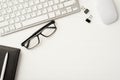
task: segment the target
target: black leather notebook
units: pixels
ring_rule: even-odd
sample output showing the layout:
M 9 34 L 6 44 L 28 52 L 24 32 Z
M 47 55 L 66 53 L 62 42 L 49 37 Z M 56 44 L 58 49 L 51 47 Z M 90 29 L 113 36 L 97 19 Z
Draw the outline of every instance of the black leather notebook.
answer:
M 3 64 L 6 52 L 8 52 L 8 54 L 9 54 L 7 63 L 4 77 L 4 80 L 14 80 L 15 79 L 15 75 L 17 67 L 19 57 L 20 51 L 20 49 L 8 47 L 0 45 L 0 75 L 1 73 Z

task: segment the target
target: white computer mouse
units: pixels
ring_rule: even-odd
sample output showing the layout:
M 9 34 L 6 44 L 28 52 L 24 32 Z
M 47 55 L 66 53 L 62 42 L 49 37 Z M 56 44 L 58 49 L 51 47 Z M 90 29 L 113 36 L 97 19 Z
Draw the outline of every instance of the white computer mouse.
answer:
M 118 19 L 118 15 L 117 10 L 115 4 L 113 0 L 97 0 L 97 7 L 98 5 L 97 9 L 98 7 L 98 12 L 99 12 L 103 22 L 106 24 L 108 24 L 108 25 L 113 23 L 117 21 Z

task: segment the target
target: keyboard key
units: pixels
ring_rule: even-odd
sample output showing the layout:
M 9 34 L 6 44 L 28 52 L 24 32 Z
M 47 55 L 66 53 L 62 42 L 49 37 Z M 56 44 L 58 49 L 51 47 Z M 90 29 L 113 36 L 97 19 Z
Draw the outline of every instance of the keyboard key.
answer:
M 26 19 L 32 18 L 31 17 L 31 15 L 29 14 L 27 14 L 25 15 Z
M 32 8 L 33 11 L 36 11 L 37 9 L 36 5 L 35 7 L 34 5 Z
M 7 8 L 7 4 L 5 2 L 2 6 L 3 8 Z
M 60 13 L 65 14 L 67 13 L 67 12 L 65 10 Z
M 13 5 L 12 1 L 10 1 L 6 4 L 10 7 Z
M 2 5 L 0 5 L 0 11 L 2 9 Z M 0 3 L 1 3 L 1 2 L 0 1 Z
M 74 7 L 73 10 L 74 11 L 78 10 L 78 8 L 76 7 Z
M 40 2 L 45 2 L 45 0 L 40 0 Z
M 49 13 L 50 12 L 53 10 L 52 7 L 48 7 L 47 9 Z
M 69 6 L 74 4 L 74 0 L 70 0 L 70 1 L 64 3 L 64 6 Z
M 66 0 L 60 0 L 60 2 L 64 2 Z
M 72 12 L 72 8 L 70 7 L 65 8 L 67 9 L 67 12 Z
M 4 21 L 4 19 L 1 15 L 0 19 L 0 23 L 2 21 Z
M 54 5 L 53 8 L 55 10 L 59 9 L 58 8 L 57 5 Z
M 17 16 L 13 13 L 11 13 L 10 16 L 11 18 L 15 18 L 13 17 Z
M 9 30 L 9 27 L 5 27 L 4 30 L 6 32 L 10 31 Z
M 40 3 L 37 7 L 38 9 L 42 9 L 43 8 L 41 4 Z
M 12 19 L 10 19 L 9 22 L 9 24 L 13 24 L 15 21 Z
M 11 25 L 9 26 L 10 30 L 15 30 L 16 29 L 14 25 Z
M 49 6 L 53 5 L 54 4 L 52 0 L 48 2 Z
M 30 8 L 28 8 L 26 9 L 27 13 L 33 12 L 32 11 L 32 9 Z
M 6 0 L 2 0 L 2 2 L 6 2 Z
M 34 0 L 34 3 L 37 4 L 41 1 L 38 0 Z
M 19 0 L 20 3 L 24 2 L 24 0 Z
M 58 6 L 59 8 L 63 8 L 65 6 L 63 4 L 59 4 Z
M 34 4 L 33 0 L 30 0 L 29 3 L 30 6 L 33 6 Z
M 48 3 L 46 1 L 43 5 L 44 7 L 48 7 Z
M 15 12 L 16 16 L 18 16 L 22 14 L 18 11 Z
M 15 18 L 14 19 L 16 23 L 20 21 L 21 20 L 17 17 Z
M 20 4 L 18 7 L 18 9 L 23 9 L 23 6 Z
M 2 15 L 4 15 L 8 12 L 6 10 L 2 10 L 1 14 L 2 12 Z
M 47 11 L 48 10 L 44 9 L 42 11 L 43 14 L 47 13 Z
M 25 8 L 29 7 L 29 5 L 26 1 L 23 5 L 24 9 Z
M 26 19 L 24 15 L 23 15 L 20 17 L 21 21 L 22 21 Z
M 10 19 L 10 17 L 7 13 L 7 15 L 5 15 L 5 20 Z
M 37 13 L 38 16 L 42 14 L 41 10 L 40 9 Z
M 8 21 L 3 21 L 5 22 L 0 22 L 0 27 L 7 26 L 9 24 Z
M 16 11 L 17 9 L 16 5 L 15 7 L 14 5 L 12 8 L 13 11 Z
M 55 12 L 56 16 L 58 16 L 62 13 L 58 10 L 56 11 Z
M 27 12 L 24 8 L 21 12 L 22 14 L 26 14 Z
M 4 33 L 4 30 L 2 29 L 0 29 L 0 35 Z
M 16 23 L 15 26 L 17 29 L 22 27 L 22 24 L 20 23 Z
M 54 12 L 50 12 L 49 15 L 50 19 L 51 18 L 55 17 L 55 13 Z
M 13 3 L 16 5 L 19 3 L 18 0 L 14 0 Z
M 54 3 L 57 4 L 59 3 L 59 0 L 54 0 Z
M 32 14 L 31 12 L 31 17 L 36 17 L 37 15 L 34 11 Z

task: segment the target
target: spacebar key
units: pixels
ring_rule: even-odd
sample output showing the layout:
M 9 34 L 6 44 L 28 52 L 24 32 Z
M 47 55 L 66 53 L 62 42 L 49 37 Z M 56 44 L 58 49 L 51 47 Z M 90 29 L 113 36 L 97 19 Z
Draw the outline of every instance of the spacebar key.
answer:
M 23 26 L 28 26 L 35 23 L 40 22 L 44 20 L 48 19 L 48 15 L 46 14 L 44 15 L 43 15 L 30 19 L 23 22 L 22 21 Z

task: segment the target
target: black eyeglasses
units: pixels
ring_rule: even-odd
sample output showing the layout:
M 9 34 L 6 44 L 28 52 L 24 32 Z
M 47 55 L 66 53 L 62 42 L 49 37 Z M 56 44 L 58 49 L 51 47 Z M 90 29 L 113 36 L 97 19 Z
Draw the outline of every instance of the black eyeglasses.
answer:
M 55 21 L 53 20 L 41 28 L 32 35 L 22 43 L 20 44 L 23 46 L 28 49 L 31 49 L 35 47 L 39 44 L 40 44 L 40 40 L 39 35 L 41 35 L 45 37 L 49 37 L 55 33 L 57 29 L 56 24 L 55 26 Z

